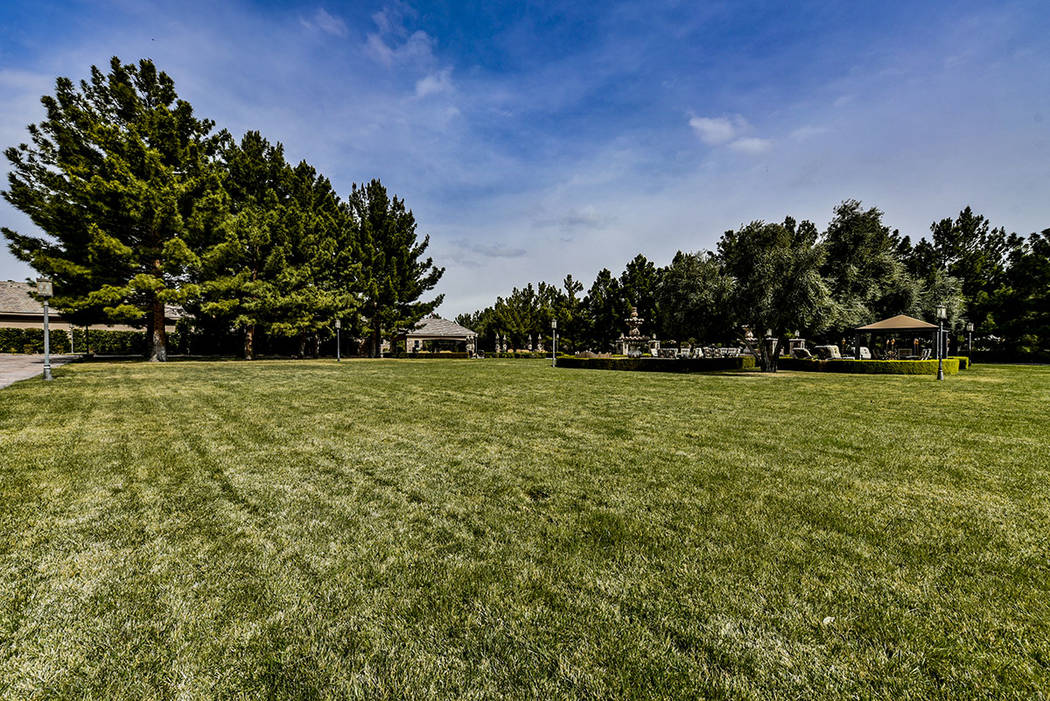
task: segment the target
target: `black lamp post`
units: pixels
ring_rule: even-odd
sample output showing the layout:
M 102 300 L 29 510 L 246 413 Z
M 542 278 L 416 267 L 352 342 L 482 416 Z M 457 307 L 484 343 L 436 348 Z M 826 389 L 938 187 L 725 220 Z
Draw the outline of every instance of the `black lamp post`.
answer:
M 943 358 L 944 354 L 943 347 L 943 322 L 947 315 L 945 305 L 938 305 L 936 309 L 936 316 L 938 320 L 937 352 L 938 366 L 938 374 L 937 379 L 942 382 L 944 378 L 943 367 Z
M 972 355 L 972 340 L 974 328 L 973 322 L 968 322 L 966 325 L 966 329 L 968 336 L 968 356 Z

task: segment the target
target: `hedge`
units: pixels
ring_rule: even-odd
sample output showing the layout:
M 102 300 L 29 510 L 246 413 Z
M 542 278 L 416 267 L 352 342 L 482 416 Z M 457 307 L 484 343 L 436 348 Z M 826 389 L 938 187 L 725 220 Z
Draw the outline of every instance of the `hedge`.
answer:
M 732 358 L 663 359 L 657 358 L 598 358 L 558 357 L 557 366 L 561 368 L 669 372 L 684 373 L 741 370 L 755 369 L 755 358 L 751 356 Z
M 465 352 L 440 352 L 436 353 L 399 353 L 395 355 L 396 358 L 409 359 L 466 359 L 470 356 Z
M 969 369 L 970 365 L 970 359 L 966 356 L 949 356 L 945 359 L 951 360 L 953 359 L 959 361 L 959 367 L 960 371 Z
M 43 353 L 43 330 L 32 328 L 6 328 L 0 328 L 0 353 L 19 353 L 36 354 Z M 50 330 L 50 349 L 52 353 L 60 354 L 69 353 L 69 338 L 67 332 L 61 329 Z
M 1000 363 L 1004 364 L 1017 363 L 1050 363 L 1050 351 L 1046 350 L 1026 351 L 986 350 L 975 350 L 970 353 L 971 363 Z
M 94 330 L 90 329 L 87 336 L 92 353 L 99 355 L 142 355 L 145 351 L 145 331 Z M 36 354 L 43 353 L 43 328 L 0 328 L 0 352 Z M 70 352 L 69 334 L 63 329 L 51 329 L 50 334 L 50 351 L 56 354 L 66 354 Z M 86 352 L 88 346 L 85 342 L 85 331 L 76 327 L 73 331 L 73 348 L 77 354 Z M 180 346 L 180 338 L 178 332 L 168 333 L 168 345 L 170 353 Z
M 936 375 L 938 370 L 938 360 L 869 360 L 847 359 L 813 360 L 783 358 L 778 361 L 778 369 L 818 372 L 826 372 L 870 374 Z M 944 363 L 944 374 L 955 374 L 959 373 L 960 363 L 959 358 L 945 358 Z

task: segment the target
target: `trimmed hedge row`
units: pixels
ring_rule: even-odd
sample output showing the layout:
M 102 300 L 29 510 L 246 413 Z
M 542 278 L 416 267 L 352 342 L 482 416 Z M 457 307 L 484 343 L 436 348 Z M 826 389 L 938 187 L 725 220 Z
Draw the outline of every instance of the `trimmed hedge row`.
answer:
M 532 351 L 525 351 L 516 353 L 512 352 L 489 353 L 485 353 L 485 358 L 512 359 L 529 359 L 550 358 L 550 354 Z
M 43 353 L 43 330 L 31 328 L 6 328 L 0 328 L 0 353 L 17 353 L 36 354 Z M 50 332 L 50 346 L 53 353 L 60 354 L 69 352 L 69 337 L 66 331 L 61 329 L 57 329 Z
M 783 358 L 778 361 L 778 369 L 818 372 L 827 372 L 869 374 L 936 375 L 938 370 L 938 360 L 865 360 L 849 359 L 809 360 L 789 358 Z M 945 358 L 944 363 L 944 374 L 958 374 L 960 367 L 960 358 Z
M 1017 352 L 998 350 L 974 350 L 971 354 L 972 361 L 978 363 L 1000 363 L 1004 364 L 1017 363 L 1050 363 L 1050 351 L 1045 350 L 1041 351 L 1022 352 L 1018 351 Z
M 558 357 L 557 366 L 562 368 L 668 372 L 683 373 L 740 370 L 755 369 L 755 358 L 750 356 L 731 358 L 664 359 L 656 358 L 594 358 Z
M 971 362 L 969 358 L 965 356 L 949 356 L 945 359 L 951 360 L 954 359 L 959 361 L 959 370 L 966 370 L 970 368 Z
M 438 353 L 399 353 L 394 357 L 401 359 L 466 359 L 470 356 L 465 352 L 440 352 Z
M 140 355 L 145 352 L 146 340 L 144 331 L 92 330 L 87 335 L 92 353 L 99 355 Z M 0 328 L 0 353 L 15 353 L 38 354 L 43 353 L 43 330 L 39 328 L 5 328 Z M 51 329 L 50 334 L 50 351 L 56 354 L 65 354 L 70 352 L 69 333 L 63 329 Z M 73 347 L 76 353 L 84 353 L 88 347 L 83 329 L 75 328 L 73 332 Z M 180 347 L 180 333 L 174 332 L 168 334 L 170 353 Z

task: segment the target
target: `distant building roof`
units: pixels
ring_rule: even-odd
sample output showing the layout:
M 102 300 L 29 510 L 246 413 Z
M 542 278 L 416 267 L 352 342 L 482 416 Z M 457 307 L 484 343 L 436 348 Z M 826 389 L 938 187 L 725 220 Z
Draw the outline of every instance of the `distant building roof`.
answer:
M 6 315 L 43 316 L 43 304 L 32 296 L 35 291 L 35 285 L 27 282 L 10 281 L 0 281 L 0 315 Z M 165 315 L 168 320 L 177 320 L 185 315 L 185 311 L 180 307 L 165 304 Z M 51 309 L 51 313 L 57 316 L 61 316 L 60 312 Z
M 863 326 L 857 327 L 855 331 L 881 331 L 885 332 L 902 331 L 925 331 L 938 329 L 937 325 L 933 324 L 902 314 L 884 320 Z
M 0 281 L 0 314 L 33 316 L 43 314 L 43 305 L 29 294 L 35 291 L 35 287 L 28 283 L 13 281 Z
M 476 332 L 447 319 L 439 318 L 427 318 L 420 321 L 413 330 L 407 331 L 406 336 L 410 337 L 449 338 L 463 338 L 477 336 Z

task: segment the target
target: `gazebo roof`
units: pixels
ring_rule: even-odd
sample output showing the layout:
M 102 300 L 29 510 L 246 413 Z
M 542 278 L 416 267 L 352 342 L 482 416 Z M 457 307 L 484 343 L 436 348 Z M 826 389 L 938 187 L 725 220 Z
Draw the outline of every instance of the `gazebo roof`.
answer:
M 447 319 L 439 318 L 427 318 L 420 321 L 415 328 L 407 332 L 405 336 L 412 337 L 445 338 L 464 338 L 476 336 L 476 332 Z
M 856 331 L 892 332 L 901 331 L 928 331 L 938 329 L 937 325 L 933 324 L 902 314 L 900 314 L 881 321 L 863 326 L 857 327 Z

